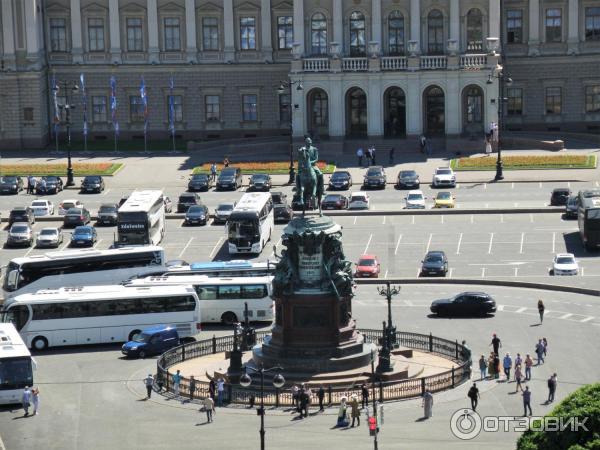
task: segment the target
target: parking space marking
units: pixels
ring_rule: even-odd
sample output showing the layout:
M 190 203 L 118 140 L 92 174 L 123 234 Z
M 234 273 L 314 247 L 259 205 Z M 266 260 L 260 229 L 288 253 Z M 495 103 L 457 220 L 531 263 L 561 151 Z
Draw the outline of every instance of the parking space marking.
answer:
M 519 253 L 522 254 L 523 254 L 523 250 L 525 234 L 523 231 L 521 234 L 520 249 Z
M 384 278 L 387 278 L 388 274 L 388 270 L 386 269 L 384 276 Z
M 481 277 L 484 278 L 485 276 L 485 267 L 482 267 Z
M 581 267 L 581 276 L 584 276 L 584 267 Z
M 592 320 L 596 317 L 593 316 L 589 316 L 579 321 L 580 323 L 584 323 Z
M 105 189 L 103 193 L 102 192 L 102 196 L 106 196 L 110 191 L 112 189 L 108 188 L 110 189 Z
M 520 307 L 519 309 L 514 312 L 518 313 L 522 313 L 527 310 L 527 307 Z
M 426 249 L 426 253 L 430 252 L 429 251 L 429 250 L 431 243 L 433 235 L 433 233 L 430 233 L 429 238 Z
M 412 225 L 416 224 L 415 223 L 415 217 L 413 214 L 412 219 Z
M 512 182 L 511 185 L 511 189 L 514 189 L 514 182 Z
M 559 317 L 559 319 L 567 319 L 572 316 L 574 315 L 571 313 L 567 313 Z
M 492 233 L 494 232 L 490 233 L 490 238 L 488 250 L 488 254 L 491 254 L 492 250 L 493 241 L 494 233 Z
M 212 258 L 217 250 L 219 249 L 225 237 L 221 236 L 213 248 L 210 254 L 209 253 L 209 258 Z
M 500 222 L 503 223 L 504 223 L 504 215 L 502 214 L 500 214 Z
M 504 311 L 504 305 L 498 304 L 497 307 L 497 311 Z
M 518 277 L 518 267 L 515 267 L 514 270 L 514 275 L 512 276 L 517 277 Z
M 97 248 L 103 240 L 104 239 L 99 239 L 93 246 L 93 248 Z
M 355 216 L 354 219 L 353 224 L 356 225 L 357 220 L 358 216 Z
M 25 257 L 29 256 L 30 253 L 34 250 L 35 246 L 32 245 L 27 251 L 24 256 Z
M 63 241 L 63 245 L 61 246 L 59 250 L 61 251 L 67 248 L 69 244 L 69 241 Z
M 534 223 L 534 218 L 532 213 L 530 213 L 530 222 L 533 223 Z
M 470 223 L 473 224 L 474 222 L 474 216 L 475 215 L 471 214 L 470 219 Z
M 553 232 L 552 235 L 552 251 L 553 255 L 555 253 L 556 239 L 556 232 Z
M 181 251 L 178 256 L 178 259 L 182 258 L 183 255 L 191 243 L 194 239 L 194 237 L 190 237 L 187 243 Z
M 542 186 L 542 182 L 539 182 L 539 187 L 541 190 Z
M 451 278 L 452 278 L 453 268 L 450 268 L 449 270 L 448 277 Z
M 394 255 L 397 255 L 398 249 L 402 238 L 402 234 L 400 234 L 397 242 L 396 245 L 394 253 Z
M 444 224 L 444 215 L 440 215 L 441 220 L 441 224 Z
M 387 224 L 386 223 L 386 216 L 383 216 L 382 226 L 383 225 Z
M 404 300 L 405 305 L 411 307 L 409 306 L 414 306 L 412 302 L 409 300 Z
M 460 233 L 458 242 L 457 247 L 456 254 L 459 255 L 460 253 L 460 246 L 462 241 L 463 235 L 463 233 Z
M 372 232 L 370 235 L 364 251 L 363 254 L 367 254 L 368 249 L 372 239 L 373 235 Z

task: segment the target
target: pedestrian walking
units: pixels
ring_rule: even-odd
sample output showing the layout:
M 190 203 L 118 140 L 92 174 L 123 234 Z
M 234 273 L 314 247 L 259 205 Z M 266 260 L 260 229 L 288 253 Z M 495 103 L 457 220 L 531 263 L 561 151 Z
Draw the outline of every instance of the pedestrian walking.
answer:
M 548 344 L 547 340 L 544 336 L 542 339 L 543 349 L 543 353 L 545 358 L 547 354 L 547 350 Z
M 340 405 L 338 411 L 336 426 L 337 427 L 346 427 L 350 424 L 347 418 L 347 397 L 343 396 L 340 399 Z
M 180 385 L 182 377 L 180 373 L 180 370 L 176 370 L 176 374 L 173 375 L 172 379 L 175 395 L 177 397 L 179 397 L 180 389 Z
M 517 353 L 516 357 L 515 358 L 514 363 L 515 371 L 517 366 L 521 366 L 522 368 L 523 361 L 521 357 L 520 353 Z
M 300 391 L 298 386 L 294 384 L 291 388 L 291 393 L 292 397 L 293 405 L 297 413 L 300 411 L 299 399 L 299 395 Z
M 492 149 L 491 140 L 488 138 L 486 138 L 485 146 L 485 150 L 486 156 L 490 156 L 492 151 Z
M 352 418 L 351 427 L 355 427 L 355 421 L 357 421 L 357 426 L 360 426 L 360 410 L 359 405 L 358 398 L 356 395 L 352 395 L 350 404 L 351 408 L 351 416 Z
M 32 192 L 32 179 L 33 177 L 31 175 L 27 177 L 27 188 L 26 190 L 27 194 L 31 194 Z
M 499 379 L 500 369 L 500 360 L 498 354 L 494 354 L 493 358 L 494 364 L 494 377 L 495 379 Z
M 362 396 L 361 408 L 364 409 L 369 403 L 369 391 L 365 383 L 364 382 L 361 386 L 361 398 Z
M 39 407 L 39 388 L 33 388 L 31 392 L 31 399 L 33 407 L 33 416 L 38 415 Z
M 27 385 L 24 389 L 22 396 L 22 405 L 25 413 L 24 415 L 26 418 L 29 414 L 29 410 L 31 402 L 31 391 L 30 389 Z
M 394 163 L 394 159 L 395 149 L 396 148 L 392 147 L 389 152 L 389 165 L 393 165 Z
M 557 386 L 557 375 L 555 372 L 548 380 L 548 391 L 549 391 L 547 403 L 550 403 L 554 401 L 554 398 Z
M 507 383 L 510 379 L 510 373 L 512 366 L 512 358 L 511 358 L 509 353 L 506 353 L 506 354 L 503 360 L 503 365 L 504 373 L 506 377 L 506 378 Z
M 209 386 L 209 395 L 210 397 L 213 401 L 213 403 L 215 399 L 216 385 L 214 379 L 210 379 Z
M 525 380 L 529 381 L 530 379 L 531 381 L 531 369 L 533 365 L 533 361 L 529 354 L 527 354 L 525 360 Z
M 427 390 L 426 390 L 423 395 L 423 400 L 422 405 L 424 408 L 424 418 L 427 419 L 431 417 L 432 417 L 433 399 L 433 397 L 431 393 Z
M 189 396 L 190 402 L 193 401 L 194 392 L 196 391 L 196 381 L 193 375 L 191 377 L 190 375 L 189 390 Z
M 421 153 L 425 153 L 425 150 L 427 142 L 426 137 L 422 134 L 419 139 Z
M 529 386 L 526 386 L 525 389 L 522 394 L 523 400 L 524 412 L 523 416 L 527 416 L 527 410 L 529 410 L 529 415 L 532 415 L 531 402 L 531 391 L 529 390 Z
M 498 355 L 499 353 L 499 348 L 501 348 L 502 347 L 500 338 L 497 337 L 496 333 L 494 333 L 490 344 L 493 348 L 495 354 Z
M 146 390 L 147 394 L 146 399 L 150 399 L 154 382 L 154 379 L 152 374 L 148 374 L 148 375 L 143 381 L 146 388 Z
M 488 369 L 490 377 L 490 379 L 494 379 L 495 377 L 494 355 L 494 354 L 495 353 L 491 352 L 487 362 L 488 362 Z
M 223 163 L 224 167 L 229 167 L 230 161 L 228 157 L 226 156 L 224 159 Z
M 515 392 L 518 392 L 519 390 L 523 391 L 522 384 L 521 384 L 523 373 L 522 375 L 521 365 L 517 365 L 515 368 L 515 376 L 516 388 Z
M 299 407 L 300 417 L 308 417 L 308 410 L 310 398 L 305 386 L 303 384 L 300 390 L 299 395 Z
M 210 168 L 211 174 L 211 178 L 214 182 L 216 180 L 217 176 L 217 167 L 216 163 L 213 162 L 211 165 L 211 170 Z
M 372 146 L 371 149 L 371 160 L 373 165 L 376 165 L 376 151 L 375 146 Z
M 469 389 L 468 394 L 469 399 L 470 397 L 471 403 L 471 408 L 474 412 L 476 410 L 480 396 L 479 389 L 477 388 L 476 383 L 473 383 L 472 387 Z
M 542 339 L 539 339 L 538 342 L 535 347 L 535 352 L 537 356 L 537 365 L 539 365 L 544 362 L 544 347 Z
M 358 166 L 362 168 L 363 162 L 364 153 L 362 148 L 358 148 L 356 153 L 358 160 Z
M 479 368 L 480 370 L 481 380 L 485 380 L 483 379 L 487 378 L 487 362 L 483 354 L 482 354 L 480 359 L 479 360 Z
M 215 406 L 214 401 L 211 397 L 206 397 L 203 401 L 203 406 L 205 413 L 206 411 L 207 419 L 207 423 L 209 423 L 213 421 L 213 414 L 215 410 Z
M 372 162 L 372 158 L 371 147 L 368 147 L 366 153 L 367 167 L 370 167 Z
M 432 149 L 430 141 L 427 140 L 426 145 L 426 153 L 428 157 L 432 155 Z
M 317 395 L 319 403 L 319 411 L 324 411 L 323 402 L 325 394 L 325 391 L 323 386 L 322 384 L 319 388 L 318 392 L 317 390 Z
M 217 403 L 219 407 L 222 407 L 223 405 L 224 390 L 225 382 L 223 378 L 219 378 L 217 382 Z
M 545 310 L 545 307 L 543 302 L 540 298 L 538 301 L 538 306 L 537 304 L 540 320 L 540 324 L 543 323 L 543 319 Z

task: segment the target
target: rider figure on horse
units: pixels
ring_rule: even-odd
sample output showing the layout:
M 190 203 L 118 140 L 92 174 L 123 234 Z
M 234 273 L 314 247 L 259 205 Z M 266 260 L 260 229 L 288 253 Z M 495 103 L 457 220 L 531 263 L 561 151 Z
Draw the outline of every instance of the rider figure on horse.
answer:
M 317 180 L 317 191 L 323 193 L 323 177 L 322 173 L 318 167 L 317 164 L 319 158 L 318 151 L 316 147 L 312 145 L 312 140 L 309 136 L 305 136 L 305 145 L 300 149 L 305 151 L 309 161 L 309 163 L 315 173 Z M 300 186 L 300 183 L 302 167 L 298 166 L 298 175 L 296 179 L 296 185 L 299 190 Z

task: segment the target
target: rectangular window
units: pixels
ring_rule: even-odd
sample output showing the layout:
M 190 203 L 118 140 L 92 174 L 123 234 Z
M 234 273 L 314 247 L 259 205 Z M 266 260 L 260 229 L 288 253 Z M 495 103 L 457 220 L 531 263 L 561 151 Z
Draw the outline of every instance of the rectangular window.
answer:
M 546 42 L 552 43 L 553 42 L 562 42 L 562 10 L 558 8 L 546 9 Z
M 521 88 L 507 88 L 507 96 L 508 100 L 507 107 L 507 115 L 522 115 L 523 111 L 523 94 Z
M 217 95 L 205 95 L 205 101 L 206 121 L 220 121 L 220 97 Z
M 214 17 L 204 17 L 202 21 L 203 35 L 203 50 L 219 50 L 219 39 L 218 18 Z
M 92 96 L 92 122 L 97 123 L 107 123 L 107 96 Z
M 292 16 L 282 16 L 277 18 L 278 40 L 278 50 L 288 49 L 292 49 L 293 39 L 293 20 Z
M 27 107 L 23 108 L 23 120 L 29 122 L 35 121 L 34 120 L 34 109 L 31 107 Z
M 267 289 L 265 285 L 241 285 L 241 298 L 246 299 L 258 299 L 266 297 L 268 294 Z
M 105 50 L 104 27 L 104 19 L 100 18 L 88 18 L 88 32 L 89 52 L 102 52 Z
M 51 18 L 50 21 L 50 34 L 51 52 L 67 52 L 67 45 L 66 20 L 63 18 Z
M 291 116 L 291 98 L 290 94 L 279 94 L 279 114 L 280 122 L 287 124 L 290 122 Z
M 591 86 L 586 86 L 586 113 L 600 113 L 600 85 L 595 85 Z
M 127 42 L 127 50 L 131 52 L 139 52 L 143 51 L 143 30 L 142 19 L 138 18 L 126 18 Z
M 216 300 L 217 298 L 217 286 L 202 286 L 198 285 L 200 286 L 196 286 L 196 290 L 199 300 Z
M 522 10 L 507 10 L 507 20 L 506 24 L 507 34 L 507 43 L 523 43 L 523 31 L 522 27 L 523 23 L 523 15 Z
M 183 101 L 181 95 L 172 95 L 174 96 L 169 95 L 167 98 L 167 106 L 169 109 L 172 101 L 173 107 L 173 116 L 175 122 L 183 122 Z M 167 118 L 170 111 L 168 108 Z
M 181 51 L 180 26 L 180 22 L 179 18 L 165 18 L 164 21 L 165 47 L 165 51 Z
M 585 10 L 585 37 L 586 41 L 600 41 L 600 7 L 586 7 Z
M 218 299 L 237 299 L 241 298 L 240 290 L 241 290 L 240 285 L 222 285 L 218 287 Z
M 559 87 L 546 87 L 545 98 L 546 114 L 561 114 L 562 106 L 562 89 Z
M 257 121 L 257 95 L 250 94 L 248 95 L 242 95 L 243 111 L 243 121 Z
M 256 19 L 253 17 L 241 17 L 240 20 L 240 50 L 256 50 L 256 27 L 255 23 Z
M 130 113 L 130 122 L 134 123 L 135 122 L 144 122 L 144 109 L 142 100 L 140 96 L 135 95 L 129 97 Z

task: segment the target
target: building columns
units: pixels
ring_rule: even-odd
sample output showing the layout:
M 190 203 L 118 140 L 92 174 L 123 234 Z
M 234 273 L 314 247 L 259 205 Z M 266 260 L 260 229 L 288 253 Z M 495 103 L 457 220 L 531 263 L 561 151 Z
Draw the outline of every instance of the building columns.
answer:
M 329 82 L 328 102 L 329 104 L 329 135 L 332 137 L 343 137 L 345 134 L 345 129 L 346 111 L 344 97 L 344 89 L 342 85 L 342 75 L 330 75 Z
M 159 34 L 158 19 L 157 0 L 147 0 L 147 7 L 148 31 L 149 43 L 148 50 L 149 62 L 159 62 Z
M 539 35 L 540 21 L 539 23 L 540 15 L 540 0 L 529 0 L 529 38 L 528 42 L 529 46 L 529 56 L 539 56 L 539 44 L 540 42 Z
M 82 30 L 81 15 L 81 7 L 80 0 L 70 0 L 70 17 L 71 21 L 72 57 L 73 62 L 83 62 Z
M 372 76 L 369 78 L 369 82 L 367 96 L 367 133 L 369 137 L 383 137 L 383 102 L 381 86 L 381 78 Z
M 234 40 L 235 36 L 234 23 L 233 4 L 233 0 L 223 0 L 224 8 L 224 52 L 225 62 L 230 62 L 235 60 L 235 49 Z
M 303 57 L 305 52 L 304 18 L 304 9 L 303 0 L 293 0 L 293 32 L 296 55 L 296 57 Z
M 422 103 L 423 101 L 419 84 L 419 78 L 416 76 L 410 76 L 408 79 L 408 89 L 406 93 L 406 103 L 407 135 L 420 135 L 422 132 L 423 113 L 422 115 Z
M 500 27 L 504 25 L 500 23 L 501 21 L 500 0 L 489 0 L 489 6 L 488 4 L 489 14 L 488 20 L 489 24 L 489 38 L 498 38 L 499 46 L 501 46 L 505 43 L 500 42 Z
M 195 0 L 185 0 L 185 6 L 186 40 L 186 56 L 188 61 L 197 61 L 197 36 L 196 27 L 195 4 Z
M 110 46 L 111 60 L 114 62 L 120 62 L 121 60 L 120 28 L 119 9 L 119 0 L 109 0 L 109 26 Z
M 13 25 L 15 21 L 14 18 L 11 1 L 1 1 L 2 15 L 2 32 L 3 52 L 3 56 L 5 68 L 14 68 L 15 58 L 15 49 L 14 30 Z
M 38 21 L 40 17 L 38 13 L 35 0 L 24 0 L 25 6 L 26 30 L 26 38 L 27 58 L 38 62 L 40 46 L 39 45 L 39 38 L 38 33 L 39 25 Z
M 450 24 L 450 40 L 455 41 L 454 48 L 460 49 L 460 0 L 450 0 L 450 18 L 449 16 Z
M 579 51 L 579 0 L 569 0 L 568 7 L 568 50 L 569 54 L 577 54 Z
M 371 11 L 372 19 L 372 33 L 371 40 L 379 44 L 380 51 L 383 51 L 382 30 L 382 19 L 381 4 L 381 0 L 372 0 L 372 13 Z
M 339 45 L 339 50 L 341 55 L 345 54 L 344 53 L 344 49 L 343 26 L 343 15 L 342 0 L 333 0 L 333 41 Z
M 462 119 L 461 108 L 462 98 L 459 86 L 459 81 L 458 77 L 448 77 L 447 82 L 447 86 L 444 98 L 445 98 L 446 108 L 446 135 L 457 135 L 461 133 L 461 117 Z
M 417 53 L 420 53 L 421 46 L 420 41 L 421 41 L 420 34 L 421 15 L 420 6 L 420 0 L 411 0 L 410 5 L 410 41 L 417 41 Z
M 264 59 L 272 62 L 273 45 L 272 47 L 271 13 L 271 0 L 261 0 L 261 51 Z M 293 22 L 295 28 L 296 18 L 294 15 Z M 294 40 L 296 40 L 296 33 L 294 28 Z

